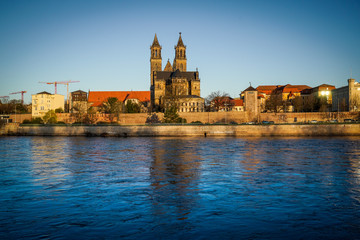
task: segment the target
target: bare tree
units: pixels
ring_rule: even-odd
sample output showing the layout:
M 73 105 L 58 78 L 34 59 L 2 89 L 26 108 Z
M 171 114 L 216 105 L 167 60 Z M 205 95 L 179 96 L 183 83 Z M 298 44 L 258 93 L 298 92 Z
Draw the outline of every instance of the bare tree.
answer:
M 342 98 L 340 104 L 340 111 L 342 111 L 343 112 L 348 110 L 348 106 L 346 102 L 346 99 L 344 98 Z
M 206 97 L 205 102 L 207 107 L 208 106 L 209 111 L 218 111 L 222 109 L 230 108 L 232 104 L 231 99 L 228 93 L 217 91 L 211 93 Z
M 282 99 L 282 95 L 280 94 L 273 94 L 271 95 L 270 95 L 269 99 L 266 100 L 265 105 L 265 109 L 269 111 L 275 112 L 276 113 L 280 111 L 284 106 L 284 103 Z
M 319 112 L 327 112 L 329 108 L 328 101 L 327 103 L 327 98 L 324 96 L 320 97 L 318 99 L 318 108 Z
M 292 99 L 292 103 L 294 107 L 294 111 L 297 112 L 302 112 L 303 110 L 303 106 L 304 102 L 302 97 L 300 96 L 296 96 L 294 97 L 296 98 Z
M 317 100 L 313 95 L 309 95 L 309 96 L 305 98 L 304 105 L 304 111 L 307 112 L 313 112 L 316 108 Z
M 355 92 L 351 98 L 350 98 L 349 102 L 350 102 L 349 104 L 351 107 L 350 111 L 360 111 L 360 94 L 356 92 Z

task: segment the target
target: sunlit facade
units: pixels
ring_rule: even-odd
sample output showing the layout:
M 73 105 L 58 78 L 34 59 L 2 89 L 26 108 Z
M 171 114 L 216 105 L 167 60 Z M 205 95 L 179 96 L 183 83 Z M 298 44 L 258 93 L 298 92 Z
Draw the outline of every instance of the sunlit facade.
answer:
M 47 92 L 44 91 L 37 94 L 33 94 L 32 97 L 32 117 L 41 117 L 45 115 L 49 110 L 53 110 L 61 108 L 63 111 L 64 109 L 64 96 L 59 94 L 51 94 Z

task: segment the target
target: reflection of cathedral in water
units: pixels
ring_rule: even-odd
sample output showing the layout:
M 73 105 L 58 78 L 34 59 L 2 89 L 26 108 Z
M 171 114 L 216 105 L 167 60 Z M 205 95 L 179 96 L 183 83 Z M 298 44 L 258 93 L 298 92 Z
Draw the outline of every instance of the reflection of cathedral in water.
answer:
M 194 185 L 198 183 L 199 176 L 200 158 L 195 153 L 187 151 L 182 140 L 178 139 L 175 139 L 170 141 L 155 141 L 152 150 L 153 160 L 151 166 L 150 175 L 152 190 L 152 198 L 155 215 L 158 215 L 166 221 L 166 215 L 170 218 L 177 216 L 179 220 L 186 220 L 186 215 L 191 212 L 196 200 L 189 196 L 196 196 L 197 186 Z M 167 146 L 163 146 L 165 142 Z

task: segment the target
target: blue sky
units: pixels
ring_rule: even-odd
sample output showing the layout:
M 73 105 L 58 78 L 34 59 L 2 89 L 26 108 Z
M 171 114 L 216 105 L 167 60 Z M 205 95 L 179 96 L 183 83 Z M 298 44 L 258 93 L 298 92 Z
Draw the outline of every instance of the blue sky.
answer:
M 0 96 L 7 95 L 11 92 L 26 90 L 25 101 L 30 104 L 32 94 L 43 91 L 54 92 L 54 86 L 37 83 L 41 81 L 81 81 L 70 85 L 70 92 L 80 89 L 85 91 L 128 90 L 150 90 L 150 46 L 156 33 L 162 46 L 163 68 L 168 58 L 172 63 L 174 56 L 174 47 L 181 31 L 184 43 L 187 47 L 188 71 L 199 69 L 201 84 L 201 94 L 204 98 L 210 93 L 218 90 L 226 92 L 235 97 L 251 83 L 255 87 L 260 85 L 304 84 L 314 87 L 324 83 L 330 84 L 340 87 L 347 84 L 347 79 L 351 76 L 359 82 L 360 76 L 360 1 L 303 0 L 241 1 L 135 1 L 50 0 L 42 1 L 0 0 Z M 66 95 L 66 85 L 58 85 L 58 93 Z M 19 99 L 21 95 L 10 95 L 12 99 Z

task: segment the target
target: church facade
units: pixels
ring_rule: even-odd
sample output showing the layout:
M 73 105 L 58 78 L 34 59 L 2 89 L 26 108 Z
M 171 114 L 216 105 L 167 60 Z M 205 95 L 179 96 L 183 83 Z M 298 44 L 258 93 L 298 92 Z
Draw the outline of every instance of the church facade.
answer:
M 169 60 L 168 60 L 164 69 L 162 71 L 162 59 L 161 52 L 162 48 L 157 38 L 156 33 L 153 42 L 150 48 L 151 52 L 150 63 L 150 70 L 151 78 L 150 76 L 151 108 L 155 111 L 161 111 L 170 106 L 176 106 L 179 112 L 204 112 L 204 99 L 200 97 L 200 80 L 198 71 L 187 71 L 186 47 L 183 42 L 180 33 L 177 45 L 175 47 L 175 57 L 172 65 Z

